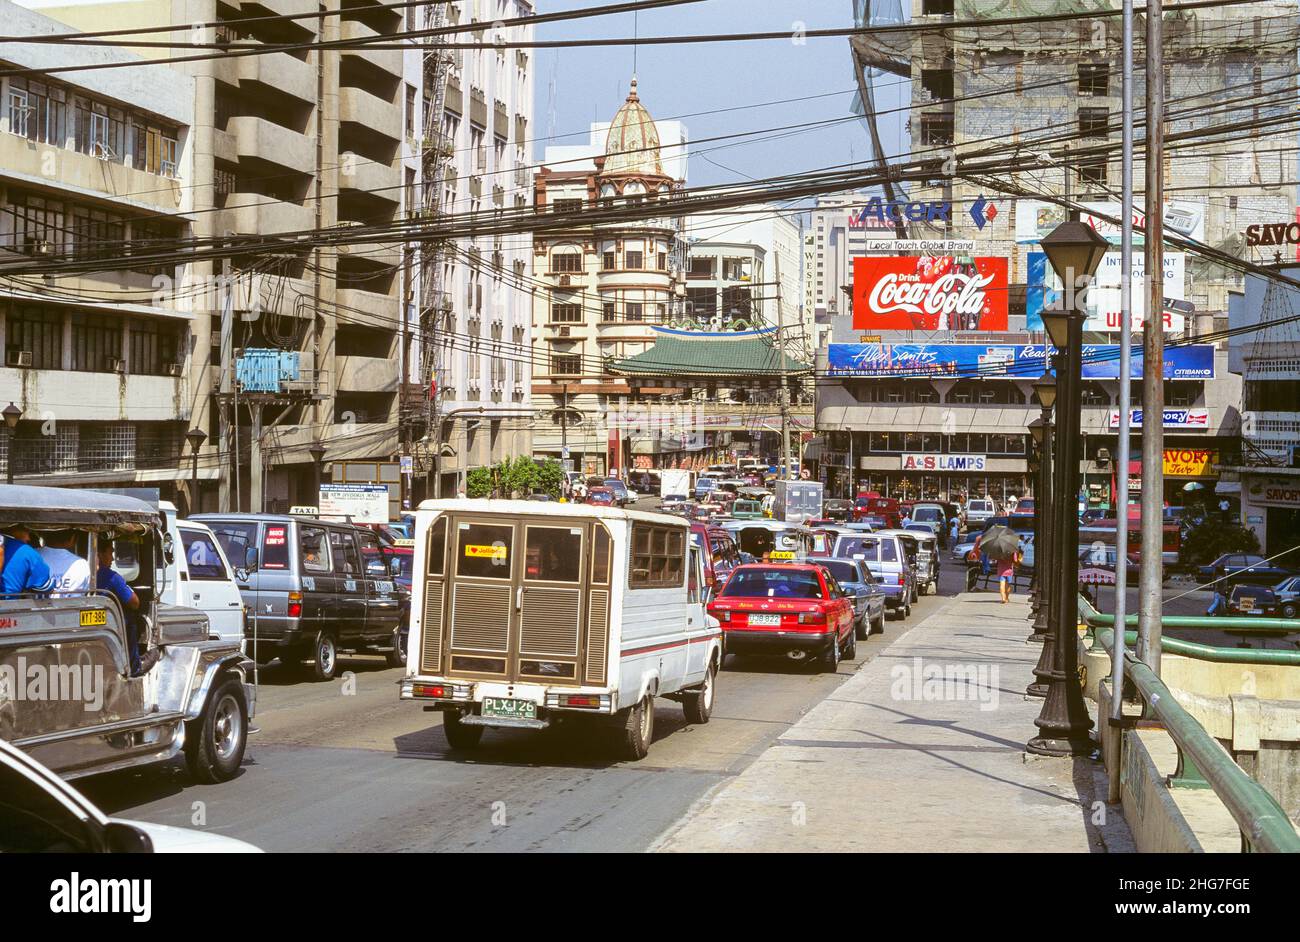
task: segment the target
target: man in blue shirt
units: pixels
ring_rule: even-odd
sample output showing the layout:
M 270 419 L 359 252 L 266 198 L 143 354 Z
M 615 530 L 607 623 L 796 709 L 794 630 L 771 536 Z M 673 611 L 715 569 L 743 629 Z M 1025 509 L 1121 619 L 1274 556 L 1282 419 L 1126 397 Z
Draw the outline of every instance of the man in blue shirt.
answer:
M 99 566 L 96 579 L 97 588 L 110 593 L 117 598 L 125 614 L 131 676 L 137 676 L 147 670 L 140 655 L 138 611 L 140 607 L 140 600 L 123 577 L 111 568 L 114 556 L 112 535 L 104 534 L 99 537 L 97 548 L 97 559 Z M 157 659 L 157 652 L 150 652 L 152 659 L 147 658 L 150 668 Z
M 5 596 L 28 592 L 49 592 L 54 585 L 49 567 L 36 549 L 29 545 L 32 538 L 31 531 L 27 527 L 19 525 L 10 528 L 4 539 L 4 550 L 3 569 L 0 573 L 0 586 Z

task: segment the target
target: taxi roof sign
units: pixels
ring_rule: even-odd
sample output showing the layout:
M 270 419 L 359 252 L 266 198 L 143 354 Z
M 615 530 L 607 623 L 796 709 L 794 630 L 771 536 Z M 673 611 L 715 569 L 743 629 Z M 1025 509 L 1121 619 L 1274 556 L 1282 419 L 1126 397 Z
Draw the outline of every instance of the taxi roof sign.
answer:
M 304 505 L 292 506 L 289 511 L 289 515 L 315 517 L 319 516 L 319 508 L 315 506 Z

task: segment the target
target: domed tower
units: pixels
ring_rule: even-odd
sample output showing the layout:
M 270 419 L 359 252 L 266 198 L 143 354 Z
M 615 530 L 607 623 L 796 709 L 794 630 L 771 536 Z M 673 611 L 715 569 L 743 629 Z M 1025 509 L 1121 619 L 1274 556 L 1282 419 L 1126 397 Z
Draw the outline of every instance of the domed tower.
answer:
M 667 204 L 664 216 L 597 224 L 594 231 L 598 263 L 597 289 L 602 311 L 598 335 L 603 354 L 612 358 L 630 355 L 654 343 L 653 324 L 663 324 L 673 313 L 675 273 L 673 248 L 680 228 L 679 221 L 667 215 Z M 596 160 L 595 197 L 602 208 L 624 206 L 667 200 L 674 182 L 663 166 L 659 133 L 650 114 L 640 99 L 634 77 L 627 98 L 610 124 L 603 157 Z

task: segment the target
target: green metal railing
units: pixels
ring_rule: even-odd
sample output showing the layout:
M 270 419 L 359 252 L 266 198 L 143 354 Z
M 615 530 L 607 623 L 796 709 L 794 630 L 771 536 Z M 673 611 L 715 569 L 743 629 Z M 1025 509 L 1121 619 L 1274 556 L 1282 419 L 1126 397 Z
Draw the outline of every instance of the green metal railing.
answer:
M 1255 664 L 1300 667 L 1300 650 L 1237 648 L 1226 648 L 1162 635 L 1161 643 L 1162 651 L 1217 663 Z M 1293 620 L 1264 618 L 1198 616 L 1166 616 L 1161 619 L 1163 629 L 1204 630 L 1230 630 L 1264 634 L 1300 633 L 1300 622 Z M 1093 641 L 1090 647 L 1096 649 L 1098 641 L 1098 629 L 1114 627 L 1116 617 L 1098 612 L 1081 596 L 1079 600 L 1079 615 Z M 1130 647 L 1137 642 L 1137 632 L 1129 630 L 1125 634 L 1125 644 Z M 1137 616 L 1131 615 L 1125 619 L 1126 628 L 1138 626 Z
M 1142 699 L 1144 718 L 1158 720 L 1173 740 L 1180 754 L 1174 782 L 1208 785 L 1232 815 L 1241 832 L 1246 849 L 1253 851 L 1300 853 L 1300 835 L 1273 795 L 1240 768 L 1223 746 L 1180 705 L 1171 691 L 1147 665 L 1129 654 L 1125 657 L 1125 676 Z M 1165 627 L 1258 629 L 1263 621 L 1285 624 L 1288 630 L 1295 630 L 1295 623 L 1279 619 L 1171 618 L 1161 619 Z M 1107 651 L 1112 650 L 1115 638 L 1114 617 L 1099 614 L 1081 597 L 1079 615 Z M 1229 649 L 1178 641 L 1178 646 L 1209 650 L 1218 659 L 1230 654 L 1294 656 L 1300 652 Z M 1290 665 L 1300 662 L 1269 658 L 1248 663 L 1280 663 Z M 1175 639 L 1165 639 L 1161 647 L 1173 653 Z M 1172 624 L 1176 622 L 1209 622 L 1213 624 Z

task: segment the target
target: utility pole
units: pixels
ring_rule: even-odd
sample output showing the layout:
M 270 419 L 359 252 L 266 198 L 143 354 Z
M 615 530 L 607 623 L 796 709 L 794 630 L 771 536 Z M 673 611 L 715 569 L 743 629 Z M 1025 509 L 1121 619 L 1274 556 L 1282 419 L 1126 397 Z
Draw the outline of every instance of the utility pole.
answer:
M 1162 0 L 1147 0 L 1146 84 L 1145 247 L 1146 313 L 1143 334 L 1143 395 L 1141 525 L 1138 657 L 1159 675 L 1161 654 L 1163 471 L 1163 384 L 1164 362 L 1163 337 L 1163 138 L 1164 97 L 1162 15 Z M 1127 493 L 1118 527 L 1128 527 Z M 1123 622 L 1116 622 L 1116 634 L 1123 634 Z
M 790 476 L 791 464 L 791 455 L 789 429 L 789 396 L 788 379 L 784 349 L 784 318 L 781 294 L 780 261 L 779 255 L 774 260 L 774 276 L 776 287 L 777 339 L 775 351 L 777 355 L 780 381 L 781 436 L 782 442 L 781 479 L 788 480 Z
M 1112 652 L 1112 689 L 1111 720 L 1122 720 L 1125 649 L 1124 627 L 1127 613 L 1127 596 L 1128 504 L 1131 421 L 1131 384 L 1133 188 L 1133 43 L 1134 20 L 1133 0 L 1123 0 L 1122 11 L 1122 228 L 1120 372 L 1119 386 L 1120 412 L 1117 448 L 1116 486 L 1111 503 L 1118 506 L 1117 519 L 1123 523 L 1116 530 L 1116 578 L 1114 612 L 1116 629 Z M 1119 778 L 1113 774 L 1110 787 L 1110 800 L 1119 801 Z
M 224 293 L 220 316 L 220 394 L 217 405 L 219 422 L 218 455 L 219 483 L 219 509 L 223 514 L 232 511 L 232 476 L 237 483 L 239 470 L 237 460 L 232 460 L 235 453 L 229 410 L 234 408 L 231 399 L 233 387 L 233 287 L 231 283 L 231 262 L 229 256 L 222 259 L 222 274 L 221 283 Z M 220 470 L 223 460 L 228 461 L 231 473 L 221 474 Z

